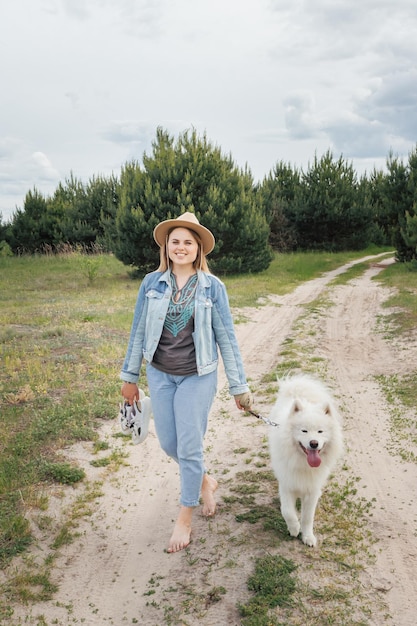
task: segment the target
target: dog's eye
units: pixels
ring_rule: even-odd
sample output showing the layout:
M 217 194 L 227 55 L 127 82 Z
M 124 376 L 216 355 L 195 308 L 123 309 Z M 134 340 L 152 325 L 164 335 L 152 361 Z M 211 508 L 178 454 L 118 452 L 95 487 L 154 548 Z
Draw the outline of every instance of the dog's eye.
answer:
M 301 432 L 306 433 L 308 432 L 307 429 L 302 429 Z
M 321 434 L 323 433 L 323 430 L 318 430 L 318 433 Z

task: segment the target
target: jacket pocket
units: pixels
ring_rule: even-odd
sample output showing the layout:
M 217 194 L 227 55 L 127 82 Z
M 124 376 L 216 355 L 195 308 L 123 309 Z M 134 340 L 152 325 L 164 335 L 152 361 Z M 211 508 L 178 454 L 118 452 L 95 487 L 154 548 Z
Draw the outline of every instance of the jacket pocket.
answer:
M 164 293 L 156 290 L 154 289 L 152 289 L 145 293 L 147 299 L 161 299 L 164 295 Z

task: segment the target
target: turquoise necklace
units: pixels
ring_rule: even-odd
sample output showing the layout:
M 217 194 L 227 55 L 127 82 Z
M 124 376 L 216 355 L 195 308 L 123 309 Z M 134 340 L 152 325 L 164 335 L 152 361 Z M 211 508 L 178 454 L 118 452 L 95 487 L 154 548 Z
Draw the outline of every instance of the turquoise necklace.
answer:
M 176 282 L 175 275 L 171 273 L 170 278 L 172 291 L 167 313 L 164 324 L 165 328 L 175 337 L 185 328 L 193 314 L 194 310 L 194 298 L 197 285 L 197 274 L 193 274 L 182 288 L 179 289 Z

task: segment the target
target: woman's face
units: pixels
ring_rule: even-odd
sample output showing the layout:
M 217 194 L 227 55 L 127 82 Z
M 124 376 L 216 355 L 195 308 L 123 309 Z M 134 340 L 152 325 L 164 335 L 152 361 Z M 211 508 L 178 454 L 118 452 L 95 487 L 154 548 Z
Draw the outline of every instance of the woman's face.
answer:
M 168 237 L 167 250 L 169 258 L 173 264 L 173 265 L 182 266 L 192 265 L 196 259 L 198 251 L 198 243 L 192 232 L 185 228 L 178 227 L 173 230 Z

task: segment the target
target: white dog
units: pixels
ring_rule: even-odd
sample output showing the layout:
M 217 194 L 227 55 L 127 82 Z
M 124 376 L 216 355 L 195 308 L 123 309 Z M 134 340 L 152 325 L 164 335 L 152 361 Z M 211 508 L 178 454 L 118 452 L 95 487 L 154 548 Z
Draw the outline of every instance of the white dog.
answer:
M 280 380 L 277 399 L 271 413 L 271 419 L 278 426 L 270 426 L 269 438 L 271 463 L 279 484 L 279 492 L 282 515 L 286 522 L 290 535 L 297 537 L 301 531 L 303 543 L 314 547 L 317 542 L 313 529 L 315 512 L 322 489 L 331 471 L 342 453 L 343 443 L 341 420 L 330 392 L 321 382 L 307 375 L 293 375 Z M 301 518 L 299 522 L 296 506 L 297 499 L 301 500 Z

